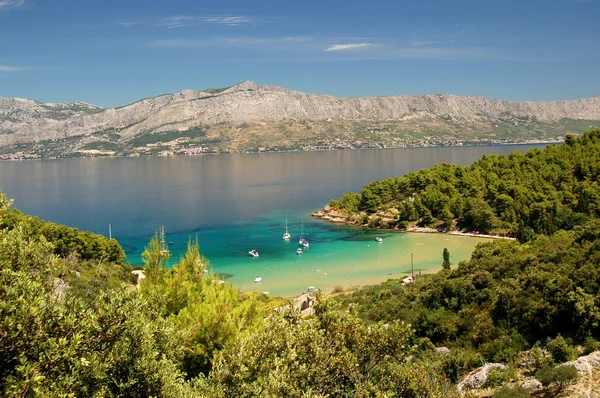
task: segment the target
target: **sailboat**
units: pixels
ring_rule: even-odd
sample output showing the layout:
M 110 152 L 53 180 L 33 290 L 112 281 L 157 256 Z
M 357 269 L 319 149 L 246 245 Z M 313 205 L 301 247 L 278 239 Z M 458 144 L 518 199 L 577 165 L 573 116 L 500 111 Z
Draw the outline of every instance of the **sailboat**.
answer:
M 286 216 L 286 230 L 284 234 L 283 235 L 283 239 L 287 241 L 291 238 L 291 236 L 288 231 L 288 224 L 287 213 Z
M 161 248 L 160 252 L 162 255 L 166 255 L 169 254 L 169 251 L 165 241 L 164 225 L 161 225 L 161 231 L 160 229 L 161 236 L 160 240 Z
M 304 237 L 304 229 L 302 215 L 301 218 L 301 231 L 300 235 L 299 244 L 306 248 L 310 247 L 309 246 L 309 242 Z

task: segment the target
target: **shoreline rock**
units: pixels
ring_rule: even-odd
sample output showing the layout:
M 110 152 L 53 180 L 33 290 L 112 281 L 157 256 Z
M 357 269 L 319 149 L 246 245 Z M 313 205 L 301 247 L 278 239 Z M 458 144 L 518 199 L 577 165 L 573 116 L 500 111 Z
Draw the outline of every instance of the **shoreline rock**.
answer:
M 385 231 L 398 232 L 427 233 L 438 233 L 469 237 L 474 237 L 494 239 L 499 239 L 516 240 L 516 238 L 498 235 L 474 233 L 470 232 L 464 232 L 457 230 L 443 231 L 437 228 L 412 226 L 406 229 L 392 228 L 371 228 L 366 224 L 360 225 L 353 221 L 346 215 L 340 212 L 328 205 L 321 209 L 312 213 L 312 217 L 328 222 L 342 224 L 352 225 L 360 228 L 377 229 Z

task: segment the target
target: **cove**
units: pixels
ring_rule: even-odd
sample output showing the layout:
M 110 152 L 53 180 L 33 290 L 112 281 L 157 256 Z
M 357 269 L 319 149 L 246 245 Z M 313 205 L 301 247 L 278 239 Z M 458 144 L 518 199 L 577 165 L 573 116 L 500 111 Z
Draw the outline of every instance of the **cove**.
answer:
M 336 286 L 364 285 L 407 274 L 410 263 L 410 251 L 414 253 L 415 268 L 433 270 L 440 267 L 443 247 L 450 249 L 452 264 L 467 258 L 480 239 L 441 235 L 386 233 L 380 245 L 373 239 L 382 232 L 325 223 L 311 218 L 309 214 L 349 191 L 360 192 L 361 187 L 374 180 L 398 176 L 443 162 L 468 165 L 482 155 L 510 153 L 544 145 L 512 145 L 503 146 L 446 147 L 343 151 L 130 158 L 78 159 L 0 162 L 0 188 L 22 212 L 42 219 L 108 235 L 108 224 L 112 225 L 112 236 L 120 242 L 132 264 L 140 264 L 142 251 L 156 229 L 163 225 L 173 255 L 169 265 L 175 264 L 184 251 L 188 238 L 198 236 L 201 251 L 210 261 L 215 272 L 227 274 L 231 282 L 243 290 L 268 291 L 272 294 L 290 295 L 299 293 L 311 285 L 332 289 Z M 301 219 L 311 245 L 304 255 L 296 255 Z M 285 230 L 286 214 L 292 239 L 286 244 L 281 238 Z M 261 253 L 258 258 L 251 257 L 247 252 L 254 249 Z M 261 284 L 253 284 L 256 276 L 262 276 Z

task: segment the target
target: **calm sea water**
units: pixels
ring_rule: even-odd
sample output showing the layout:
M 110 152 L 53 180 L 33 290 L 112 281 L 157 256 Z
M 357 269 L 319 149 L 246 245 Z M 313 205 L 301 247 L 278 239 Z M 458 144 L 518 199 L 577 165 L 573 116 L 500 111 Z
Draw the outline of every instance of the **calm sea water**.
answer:
M 141 264 L 141 253 L 154 231 L 162 224 L 173 255 L 171 264 L 177 261 L 190 236 L 198 236 L 202 252 L 210 261 L 215 271 L 231 275 L 231 282 L 246 290 L 267 290 L 274 294 L 295 294 L 312 285 L 361 284 L 375 282 L 405 271 L 410 261 L 409 252 L 415 253 L 415 267 L 427 269 L 440 265 L 441 249 L 428 257 L 424 245 L 453 247 L 453 260 L 467 259 L 476 239 L 387 233 L 381 245 L 374 241 L 377 231 L 328 224 L 311 218 L 309 214 L 346 192 L 360 192 L 362 186 L 374 180 L 401 175 L 442 162 L 468 165 L 484 154 L 502 154 L 528 150 L 533 145 L 491 146 L 255 154 L 232 154 L 224 155 L 0 162 L 0 187 L 22 212 L 47 220 L 107 235 L 110 222 L 113 236 L 119 240 L 132 264 Z M 295 254 L 302 221 L 311 248 L 302 256 Z M 288 244 L 282 240 L 287 215 L 292 240 Z M 247 254 L 250 249 L 257 249 L 261 256 L 255 259 Z M 254 276 L 263 276 L 261 284 L 253 284 Z M 416 254 L 420 248 L 423 253 L 419 258 Z

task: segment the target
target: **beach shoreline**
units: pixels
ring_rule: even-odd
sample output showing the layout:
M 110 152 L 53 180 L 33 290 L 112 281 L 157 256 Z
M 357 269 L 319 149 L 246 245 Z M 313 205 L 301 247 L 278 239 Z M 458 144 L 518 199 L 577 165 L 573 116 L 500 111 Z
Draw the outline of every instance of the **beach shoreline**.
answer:
M 348 217 L 330 206 L 325 206 L 325 207 L 312 213 L 312 217 L 328 222 L 332 223 L 350 225 L 355 227 L 368 229 L 403 233 L 407 232 L 414 233 L 427 233 L 444 234 L 469 237 L 475 237 L 491 239 L 497 239 L 516 240 L 516 238 L 506 236 L 490 234 L 481 234 L 477 231 L 473 232 L 463 232 L 458 230 L 442 231 L 438 229 L 429 227 L 422 227 L 412 226 L 406 229 L 392 228 L 373 228 L 366 225 L 360 225 L 348 219 Z

